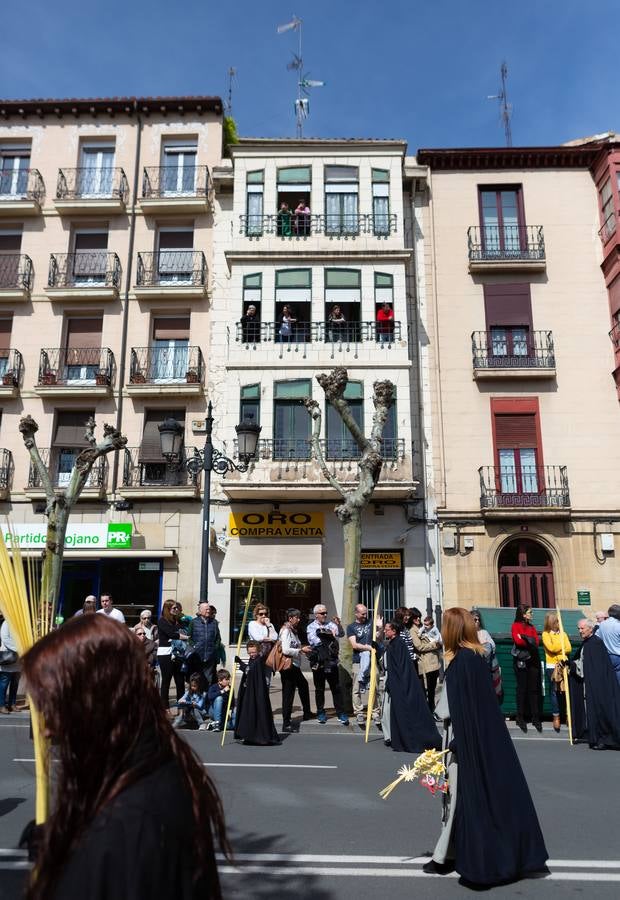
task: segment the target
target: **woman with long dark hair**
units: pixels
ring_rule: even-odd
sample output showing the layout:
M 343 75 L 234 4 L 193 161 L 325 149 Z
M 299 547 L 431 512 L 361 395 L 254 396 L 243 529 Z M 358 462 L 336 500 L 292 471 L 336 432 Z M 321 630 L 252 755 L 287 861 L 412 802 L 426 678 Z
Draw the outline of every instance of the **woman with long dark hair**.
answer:
M 547 852 L 527 783 L 495 695 L 488 667 L 472 616 L 466 609 L 452 608 L 443 613 L 442 634 L 447 665 L 444 690 L 438 708 L 444 720 L 444 748 L 452 751 L 447 760 L 449 792 L 445 799 L 444 826 L 431 861 L 423 867 L 427 872 L 443 874 L 454 869 L 470 884 L 484 886 L 504 883 L 546 870 Z
M 172 600 L 167 600 L 163 603 L 158 625 L 159 643 L 157 653 L 157 661 L 159 665 L 161 674 L 161 697 L 165 708 L 169 708 L 169 696 L 170 682 L 174 679 L 176 691 L 176 698 L 177 704 L 185 691 L 185 682 L 181 667 L 182 663 L 173 656 L 171 641 L 181 639 L 183 635 L 179 619 L 180 611 L 179 606 Z
M 94 900 L 198 900 L 220 900 L 221 894 L 215 858 L 215 842 L 229 855 L 221 801 L 208 775 L 190 747 L 173 732 L 149 671 L 142 648 L 132 631 L 104 616 L 81 616 L 41 639 L 23 658 L 23 672 L 32 701 L 43 717 L 54 748 L 55 804 L 41 832 L 35 867 L 26 895 L 27 900 L 72 900 L 79 896 Z
M 516 608 L 515 619 L 511 629 L 514 645 L 512 653 L 513 657 L 513 665 L 516 681 L 516 691 L 517 711 L 516 724 L 526 734 L 528 714 L 537 732 L 542 732 L 541 709 L 540 660 L 538 650 L 539 636 L 532 622 L 532 608 L 526 605 L 520 605 Z

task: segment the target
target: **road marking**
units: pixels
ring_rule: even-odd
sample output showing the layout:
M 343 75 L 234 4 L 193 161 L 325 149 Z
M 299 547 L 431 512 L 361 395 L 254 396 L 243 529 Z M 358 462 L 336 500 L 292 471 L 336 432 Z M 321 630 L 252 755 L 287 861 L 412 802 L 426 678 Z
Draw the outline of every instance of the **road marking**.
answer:
M 421 865 L 429 861 L 431 857 L 427 855 L 415 857 L 407 856 L 381 855 L 326 855 L 321 853 L 320 858 L 322 862 L 329 864 L 354 864 Z M 317 860 L 317 854 L 271 853 L 234 853 L 234 859 L 240 861 L 310 863 Z M 620 860 L 589 860 L 549 859 L 548 867 L 607 869 L 620 869 Z M 224 854 L 216 854 L 218 859 L 225 859 Z
M 308 769 L 338 769 L 337 765 L 316 765 L 294 764 L 289 764 L 273 763 L 269 764 L 253 763 L 235 763 L 213 762 L 203 762 L 203 766 L 220 767 L 238 767 L 261 768 L 269 768 Z
M 225 865 L 218 868 L 220 875 L 235 874 L 260 874 L 276 876 L 296 877 L 300 875 L 327 876 L 331 877 L 338 876 L 372 878 L 409 878 L 413 877 L 432 878 L 451 878 L 455 879 L 461 877 L 455 872 L 444 875 L 424 872 L 421 868 L 390 868 L 372 869 L 363 867 L 349 868 L 351 867 L 291 866 L 278 867 L 271 865 L 246 865 L 237 867 L 233 865 Z M 523 878 L 523 882 L 532 880 L 584 882 L 588 881 L 605 882 L 620 882 L 620 873 L 590 872 L 552 872 L 547 875 L 531 878 Z
M 8 856 L 27 857 L 27 851 L 20 849 L 0 849 L 0 856 Z

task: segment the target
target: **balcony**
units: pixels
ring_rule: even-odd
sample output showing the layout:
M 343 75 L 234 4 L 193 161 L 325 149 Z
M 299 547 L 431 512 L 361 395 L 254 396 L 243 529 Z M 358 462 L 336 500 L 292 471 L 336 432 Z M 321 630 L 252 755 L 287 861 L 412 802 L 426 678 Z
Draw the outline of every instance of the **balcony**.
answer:
M 213 192 L 211 177 L 207 165 L 182 167 L 176 166 L 146 167 L 143 172 L 142 195 L 140 206 L 145 213 L 152 214 L 205 213 L 211 209 Z
M 33 282 L 33 268 L 31 258 L 25 254 L 9 253 L 0 253 L 0 301 L 9 301 L 13 302 L 27 300 L 29 297 Z
M 116 254 L 101 250 L 94 250 L 63 254 L 51 254 L 46 292 L 51 299 L 67 301 L 74 300 L 82 301 L 86 299 L 104 301 L 118 299 L 121 282 L 121 267 L 119 258 Z
M 390 351 L 395 343 L 401 341 L 401 321 L 393 321 L 393 330 L 385 331 L 385 326 L 375 322 L 352 322 L 339 327 L 330 322 L 320 321 L 312 323 L 297 322 L 290 337 L 285 338 L 279 335 L 280 322 L 236 323 L 236 342 L 246 349 L 256 349 L 258 345 L 267 345 L 276 344 L 278 358 L 282 359 L 288 353 L 294 352 L 300 354 L 300 358 L 306 359 L 309 345 L 325 348 L 332 359 L 339 353 L 352 353 L 354 359 L 359 357 L 359 344 L 376 345 L 382 350 Z
M 472 333 L 472 349 L 474 376 L 475 380 L 508 379 L 543 379 L 554 378 L 556 374 L 554 346 L 552 332 L 544 331 L 524 332 L 522 338 L 518 338 L 507 328 L 502 336 L 494 332 L 479 331 Z
M 0 500 L 5 500 L 9 498 L 13 471 L 12 455 L 8 449 L 2 448 L 0 451 Z
M 134 292 L 139 299 L 160 299 L 164 297 L 179 298 L 202 298 L 206 295 L 208 272 L 205 255 L 202 251 L 184 250 L 161 250 L 157 252 L 138 252 L 137 277 Z
M 50 472 L 54 488 L 65 489 L 69 483 L 71 470 L 78 455 L 86 447 L 67 449 L 66 448 L 39 448 L 39 452 L 43 462 Z M 94 463 L 83 491 L 79 499 L 86 500 L 100 499 L 105 497 L 108 472 L 108 459 L 104 456 L 98 458 Z M 38 474 L 31 461 L 25 493 L 32 499 L 41 499 L 46 496 Z
M 59 213 L 71 215 L 88 214 L 117 214 L 125 211 L 129 190 L 127 178 L 122 168 L 104 167 L 80 167 L 82 168 L 60 169 L 58 176 L 55 206 Z
M 239 233 L 247 237 L 254 238 L 265 236 L 276 236 L 287 240 L 304 239 L 318 235 L 342 238 L 354 238 L 360 235 L 369 235 L 379 237 L 387 237 L 397 231 L 397 214 L 374 215 L 367 214 L 344 216 L 336 216 L 311 214 L 307 215 L 291 215 L 290 219 L 279 214 L 271 215 L 241 215 Z
M 149 460 L 142 458 L 142 450 L 139 446 L 120 450 L 123 474 L 122 485 L 119 490 L 122 495 L 129 498 L 159 500 L 166 499 L 198 499 L 200 495 L 200 475 L 193 475 L 187 472 L 184 465 L 172 468 L 163 460 Z M 197 454 L 196 448 L 184 447 L 184 460 Z
M 18 395 L 23 373 L 23 360 L 22 355 L 18 350 L 12 349 L 0 349 L 0 397 L 10 398 L 14 398 Z
M 40 396 L 57 397 L 71 397 L 80 396 L 86 393 L 90 397 L 105 397 L 110 395 L 114 372 L 114 357 L 109 348 L 45 348 L 40 351 L 40 358 L 38 380 L 35 390 Z
M 39 215 L 45 192 L 44 184 L 41 175 L 37 169 L 28 168 L 19 170 L 12 169 L 0 171 L 0 217 L 19 217 Z
M 325 478 L 313 456 L 311 442 L 306 439 L 260 439 L 256 459 L 251 465 L 249 473 L 245 476 L 234 473 L 222 482 L 222 488 L 230 499 L 248 499 L 254 497 L 268 497 L 272 499 L 334 499 L 338 496 Z M 412 479 L 412 456 L 407 454 L 405 439 L 385 439 L 384 444 L 384 463 L 374 497 L 404 498 L 415 492 L 418 483 Z M 354 441 L 322 439 L 320 443 L 330 472 L 345 485 L 352 486 L 356 483 L 359 451 Z M 238 448 L 235 440 L 233 457 L 238 459 Z
M 546 257 L 543 230 L 543 226 L 526 226 L 514 225 L 494 226 L 488 225 L 483 227 L 473 226 L 468 229 L 468 255 L 470 272 L 509 271 L 544 271 L 546 267 Z
M 204 358 L 199 347 L 177 346 L 175 347 L 139 347 L 131 349 L 131 355 L 129 384 L 126 389 L 126 395 L 133 396 L 197 395 L 203 393 L 205 371 Z
M 506 467 L 484 466 L 479 469 L 481 497 L 481 509 L 485 518 L 570 518 L 570 498 L 567 471 L 565 466 L 523 466 L 519 469 Z

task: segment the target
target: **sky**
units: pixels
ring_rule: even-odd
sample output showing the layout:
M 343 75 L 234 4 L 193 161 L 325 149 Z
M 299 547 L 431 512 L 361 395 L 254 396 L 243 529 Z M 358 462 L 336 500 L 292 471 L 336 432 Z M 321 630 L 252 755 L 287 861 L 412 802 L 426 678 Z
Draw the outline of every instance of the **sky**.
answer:
M 582 0 L 429 0 L 357 0 L 182 0 L 29 0 L 28 5 L 4 4 L 0 34 L 0 96 L 6 98 L 211 94 L 227 97 L 229 67 L 236 68 L 232 111 L 241 136 L 294 137 L 295 74 L 286 68 L 298 43 L 295 31 L 278 36 L 275 26 L 289 22 L 294 14 L 302 19 L 304 71 L 312 78 L 326 81 L 325 87 L 313 89 L 304 136 L 406 138 L 412 155 L 420 147 L 502 146 L 505 142 L 498 102 L 486 98 L 499 92 L 501 62 L 507 61 L 513 144 L 524 146 L 552 144 L 620 128 L 615 82 L 618 35 L 618 0 L 600 0 L 591 7 Z

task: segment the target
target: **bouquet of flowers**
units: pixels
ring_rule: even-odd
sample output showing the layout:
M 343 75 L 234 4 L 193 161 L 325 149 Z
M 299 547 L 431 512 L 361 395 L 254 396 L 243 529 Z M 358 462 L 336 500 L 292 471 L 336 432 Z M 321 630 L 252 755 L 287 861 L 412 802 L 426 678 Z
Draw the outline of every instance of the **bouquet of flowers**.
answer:
M 423 752 L 415 761 L 413 765 L 403 765 L 397 772 L 398 778 L 379 792 L 382 799 L 387 799 L 394 789 L 403 781 L 408 782 L 418 781 L 421 786 L 429 790 L 432 795 L 439 793 L 446 793 L 449 788 L 444 758 L 448 751 L 441 751 L 430 749 Z

